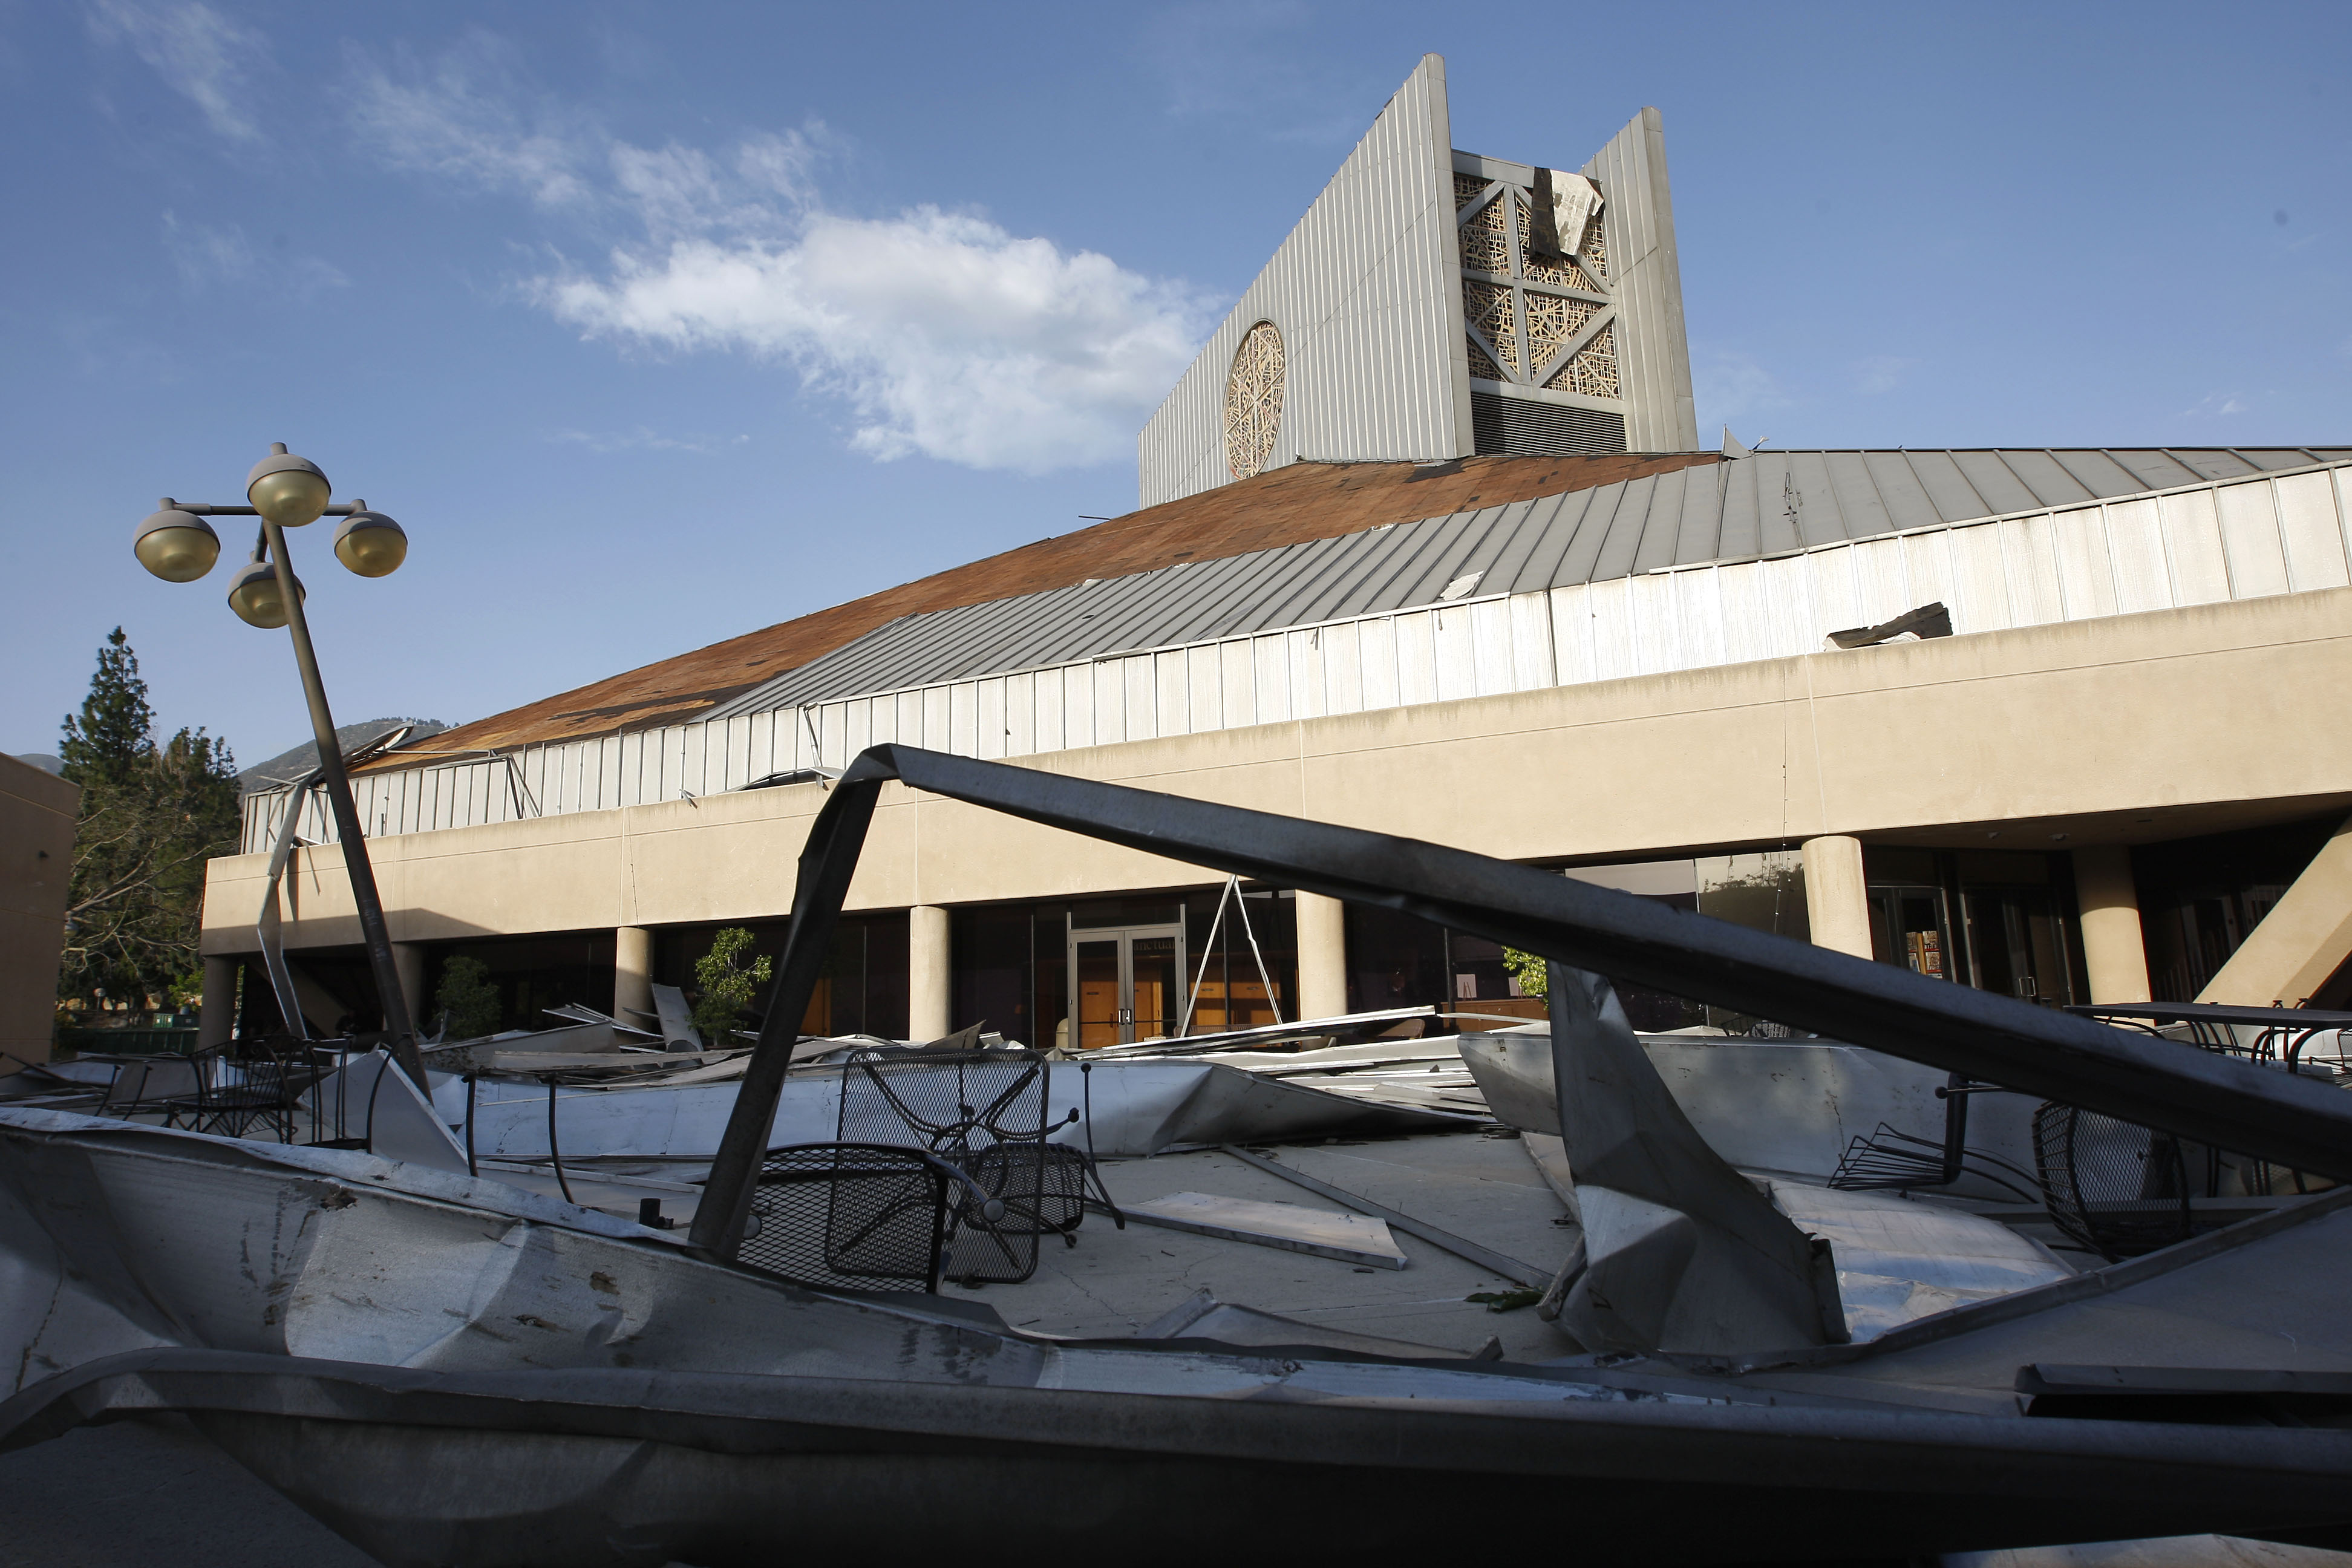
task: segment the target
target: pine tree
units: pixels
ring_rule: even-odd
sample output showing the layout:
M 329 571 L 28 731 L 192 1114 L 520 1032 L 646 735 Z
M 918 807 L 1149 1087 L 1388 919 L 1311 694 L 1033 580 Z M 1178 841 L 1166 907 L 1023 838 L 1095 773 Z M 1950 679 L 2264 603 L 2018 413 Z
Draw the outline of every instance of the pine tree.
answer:
M 78 720 L 69 714 L 63 722 L 63 776 L 76 784 L 120 784 L 153 753 L 153 717 L 134 650 L 129 647 L 123 627 L 117 626 L 98 653 L 98 667 Z
M 153 739 L 153 717 L 135 654 L 119 626 L 108 637 L 80 713 L 63 721 L 64 775 L 82 787 L 58 995 L 61 1001 L 94 1001 L 101 994 L 142 1009 L 150 998 L 175 1000 L 200 988 L 198 940 L 206 858 L 235 851 L 240 806 L 234 760 L 226 744 L 200 729 L 183 728 L 159 749 Z

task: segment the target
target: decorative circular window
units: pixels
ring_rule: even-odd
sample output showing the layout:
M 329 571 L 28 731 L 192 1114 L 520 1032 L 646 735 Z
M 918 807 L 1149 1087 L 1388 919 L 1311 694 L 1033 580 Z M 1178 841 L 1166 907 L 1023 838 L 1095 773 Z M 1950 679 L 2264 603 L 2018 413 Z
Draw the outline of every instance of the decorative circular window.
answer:
M 1234 479 L 1247 479 L 1260 473 L 1274 450 L 1280 421 L 1285 386 L 1285 352 L 1280 333 L 1270 321 L 1260 321 L 1247 331 L 1234 357 L 1224 394 L 1223 425 L 1225 454 Z

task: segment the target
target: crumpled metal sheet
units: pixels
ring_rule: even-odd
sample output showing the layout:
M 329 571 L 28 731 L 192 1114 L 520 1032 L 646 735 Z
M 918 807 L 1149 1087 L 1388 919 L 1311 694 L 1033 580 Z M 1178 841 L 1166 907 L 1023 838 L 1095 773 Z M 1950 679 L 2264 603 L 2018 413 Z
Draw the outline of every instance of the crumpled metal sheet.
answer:
M 1091 1103 L 1094 1152 L 1104 1158 L 1140 1157 L 1173 1148 L 1367 1131 L 1408 1131 L 1465 1124 L 1460 1112 L 1369 1101 L 1219 1063 L 1189 1059 L 1127 1058 L 1095 1063 L 1051 1063 L 1047 1115 L 1056 1142 L 1087 1148 L 1087 1111 Z M 717 1151 L 740 1086 L 730 1081 L 645 1088 L 561 1086 L 556 1089 L 559 1139 L 564 1158 L 674 1156 L 710 1157 Z M 548 1155 L 546 1086 L 487 1079 L 476 1085 L 476 1150 L 479 1158 L 543 1159 Z M 843 1068 L 796 1068 L 784 1082 L 767 1146 L 831 1142 L 837 1129 Z M 436 1088 L 435 1100 L 446 1119 L 463 1128 L 466 1086 L 455 1080 Z

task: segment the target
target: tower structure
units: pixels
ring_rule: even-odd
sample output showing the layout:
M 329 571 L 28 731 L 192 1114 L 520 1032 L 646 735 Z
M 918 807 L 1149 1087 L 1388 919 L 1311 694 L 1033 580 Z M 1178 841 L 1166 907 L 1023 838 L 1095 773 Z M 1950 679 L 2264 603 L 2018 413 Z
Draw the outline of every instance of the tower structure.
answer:
M 1443 58 L 1424 57 L 1179 381 L 1139 439 L 1140 502 L 1148 507 L 1298 460 L 1441 459 L 1480 453 L 1550 454 L 1690 450 L 1697 444 L 1661 116 L 1647 107 L 1576 173 L 1454 150 Z

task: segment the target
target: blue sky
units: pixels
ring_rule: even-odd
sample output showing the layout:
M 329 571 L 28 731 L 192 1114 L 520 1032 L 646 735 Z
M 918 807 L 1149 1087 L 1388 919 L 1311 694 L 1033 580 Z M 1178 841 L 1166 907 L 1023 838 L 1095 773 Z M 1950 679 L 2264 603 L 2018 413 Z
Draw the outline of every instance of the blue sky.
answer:
M 2348 7 L 1253 5 L 269 5 L 222 0 L 0 0 L 0 572 L 16 590 L 0 632 L 0 751 L 51 751 L 108 627 L 127 626 L 166 724 L 204 723 L 258 762 L 307 734 L 284 636 L 246 629 L 222 604 L 227 574 L 174 588 L 136 568 L 130 531 L 160 494 L 228 502 L 269 440 L 284 440 L 410 531 L 410 563 L 370 583 L 331 563 L 327 525 L 295 536 L 337 715 L 468 719 L 1133 507 L 1134 431 L 1423 52 L 1446 55 L 1457 146 L 1574 168 L 1644 103 L 1666 124 L 1702 431 L 1797 446 L 2310 444 L 2352 441 Z

